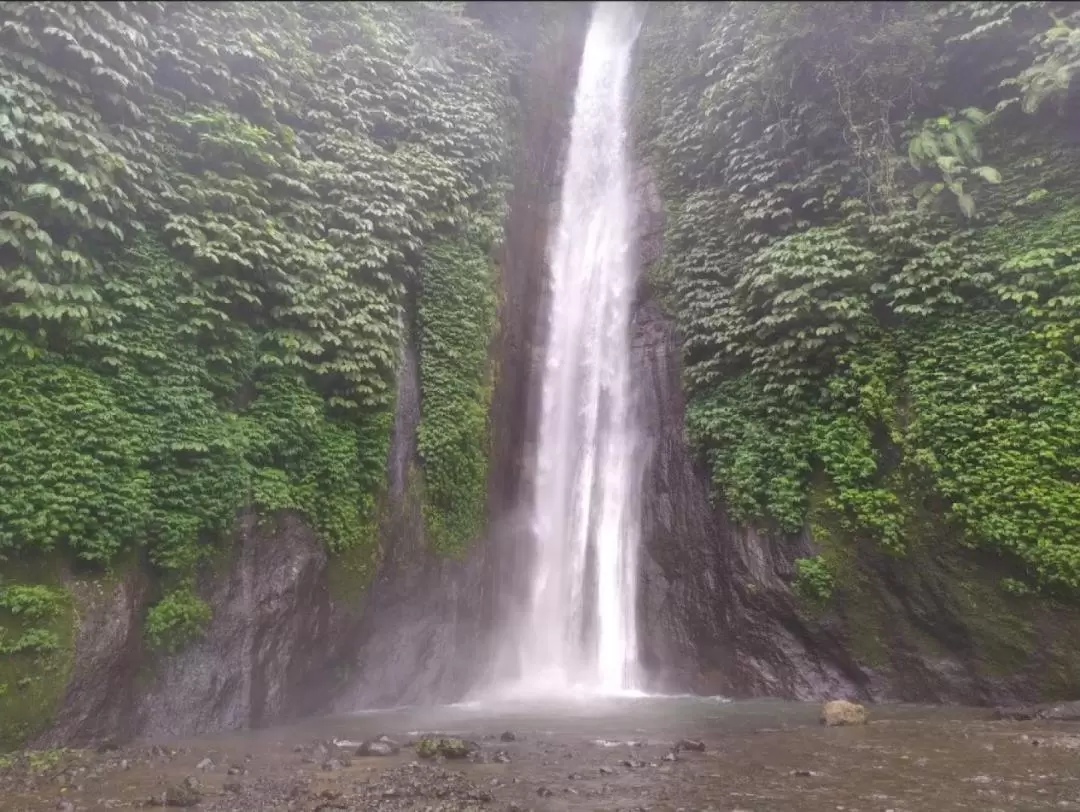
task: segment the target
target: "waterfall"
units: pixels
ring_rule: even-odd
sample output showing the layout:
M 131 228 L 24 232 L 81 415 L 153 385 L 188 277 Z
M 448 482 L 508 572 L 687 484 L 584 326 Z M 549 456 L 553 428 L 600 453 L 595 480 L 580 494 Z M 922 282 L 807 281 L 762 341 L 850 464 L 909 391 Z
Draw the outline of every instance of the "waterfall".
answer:
M 505 633 L 511 673 L 503 684 L 513 694 L 626 693 L 638 687 L 636 596 L 641 466 L 630 370 L 630 319 L 636 280 L 633 244 L 633 196 L 629 177 L 627 103 L 631 51 L 641 22 L 633 3 L 603 2 L 594 4 L 576 87 L 568 160 L 563 180 L 559 223 L 549 242 L 551 286 L 532 500 L 530 592 L 522 614 Z

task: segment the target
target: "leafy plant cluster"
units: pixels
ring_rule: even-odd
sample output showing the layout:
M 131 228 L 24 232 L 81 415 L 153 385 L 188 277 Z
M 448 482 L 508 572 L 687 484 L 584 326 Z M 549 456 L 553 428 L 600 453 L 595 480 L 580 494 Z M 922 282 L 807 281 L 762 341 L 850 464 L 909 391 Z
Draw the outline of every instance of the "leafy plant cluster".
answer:
M 432 546 L 445 553 L 460 552 L 482 529 L 485 519 L 488 465 L 488 412 L 493 386 L 489 347 L 496 327 L 495 271 L 491 257 L 492 229 L 479 223 L 462 237 L 431 246 L 425 258 L 418 309 L 422 420 L 419 428 L 418 447 L 424 470 L 426 528 Z
M 834 589 L 834 578 L 825 562 L 820 555 L 796 560 L 796 587 L 802 596 L 807 600 L 821 604 L 827 603 L 831 597 Z
M 0 7 L 0 461 L 0 557 L 55 551 L 103 567 L 127 550 L 143 549 L 167 588 L 146 619 L 150 639 L 171 644 L 195 634 L 209 614 L 194 588 L 194 571 L 243 506 L 302 511 L 334 551 L 365 549 L 376 562 L 375 522 L 390 430 L 394 376 L 409 289 L 429 285 L 482 328 L 490 321 L 490 265 L 472 262 L 421 278 L 421 267 L 445 266 L 437 247 L 467 240 L 502 194 L 512 107 L 504 46 L 455 3 L 89 3 L 2 3 Z M 471 365 L 454 381 L 450 355 L 425 373 L 445 382 L 425 403 L 425 447 L 448 449 L 461 442 L 462 423 L 438 418 L 473 394 L 480 373 Z M 453 454 L 432 452 L 433 483 L 449 483 Z M 446 484 L 434 484 L 432 494 L 450 505 Z
M 1068 3 L 894 3 L 798 4 L 676 3 L 652 7 L 642 36 L 638 106 L 639 136 L 660 175 L 670 205 L 664 257 L 649 273 L 684 335 L 689 432 L 709 460 L 715 484 L 739 518 L 770 521 L 789 533 L 805 526 L 810 483 L 821 473 L 829 484 L 827 506 L 851 535 L 873 538 L 889 553 L 904 554 L 913 514 L 927 497 L 944 498 L 950 520 L 969 544 L 1010 554 L 1031 584 L 1048 588 L 1080 589 L 1077 473 L 1075 382 L 1079 357 L 1076 181 L 1080 179 L 1075 92 L 1077 9 Z
M 53 619 L 66 608 L 67 597 L 65 593 L 42 585 L 22 585 L 14 584 L 0 588 L 0 609 L 11 621 L 24 627 L 17 637 L 10 634 L 8 628 L 0 627 L 0 654 L 47 654 L 60 647 L 57 635 L 48 629 L 36 624 Z
M 21 584 L 5 577 L 0 583 L 0 706 L 4 711 L 4 722 L 0 729 L 0 748 L 16 743 L 41 725 L 43 716 L 61 696 L 67 671 L 70 664 L 73 632 L 71 599 L 66 590 L 42 584 Z

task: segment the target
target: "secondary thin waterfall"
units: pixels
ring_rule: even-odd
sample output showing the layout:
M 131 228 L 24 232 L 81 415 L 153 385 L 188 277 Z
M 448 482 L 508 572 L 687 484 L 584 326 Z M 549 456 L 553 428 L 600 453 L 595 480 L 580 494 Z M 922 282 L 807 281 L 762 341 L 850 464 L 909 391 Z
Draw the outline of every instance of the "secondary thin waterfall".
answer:
M 632 196 L 627 145 L 627 88 L 632 49 L 641 23 L 633 3 L 596 2 L 586 38 L 575 97 L 568 161 L 563 180 L 559 226 L 550 239 L 551 293 L 532 509 L 533 554 L 530 597 L 514 638 L 519 687 L 546 694 L 578 691 L 616 693 L 636 689 L 638 677 L 636 598 L 640 479 L 639 444 L 634 422 L 630 365 L 630 317 L 635 285 Z

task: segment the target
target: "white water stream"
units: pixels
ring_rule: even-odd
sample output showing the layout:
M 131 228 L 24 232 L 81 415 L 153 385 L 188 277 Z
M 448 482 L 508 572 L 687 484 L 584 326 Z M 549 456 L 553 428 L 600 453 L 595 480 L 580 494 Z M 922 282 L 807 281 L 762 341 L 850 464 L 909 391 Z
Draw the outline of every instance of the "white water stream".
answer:
M 639 531 L 640 443 L 634 420 L 630 363 L 630 318 L 635 286 L 632 191 L 628 156 L 627 101 L 631 53 L 640 25 L 639 11 L 630 2 L 596 2 L 586 38 L 575 96 L 568 161 L 563 179 L 559 226 L 550 239 L 551 292 L 531 519 L 533 544 L 531 590 L 524 612 L 506 633 L 510 672 L 495 691 L 504 696 L 634 693 L 639 681 L 636 600 Z

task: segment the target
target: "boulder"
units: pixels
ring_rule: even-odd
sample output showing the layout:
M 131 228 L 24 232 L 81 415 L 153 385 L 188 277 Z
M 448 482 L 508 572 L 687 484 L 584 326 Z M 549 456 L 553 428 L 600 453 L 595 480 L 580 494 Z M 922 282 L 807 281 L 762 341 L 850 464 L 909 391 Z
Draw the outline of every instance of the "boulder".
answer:
M 449 759 L 459 759 L 466 758 L 476 747 L 473 743 L 457 738 L 443 738 L 425 737 L 416 744 L 416 754 L 422 758 L 433 758 L 440 756 Z
M 860 704 L 843 700 L 828 701 L 823 705 L 820 719 L 822 724 L 829 726 L 839 726 L 862 725 L 867 723 L 869 714 L 866 708 Z
M 356 751 L 356 755 L 361 757 L 380 756 L 388 756 L 397 754 L 400 750 L 400 746 L 395 741 L 384 735 L 371 740 L 363 742 Z

